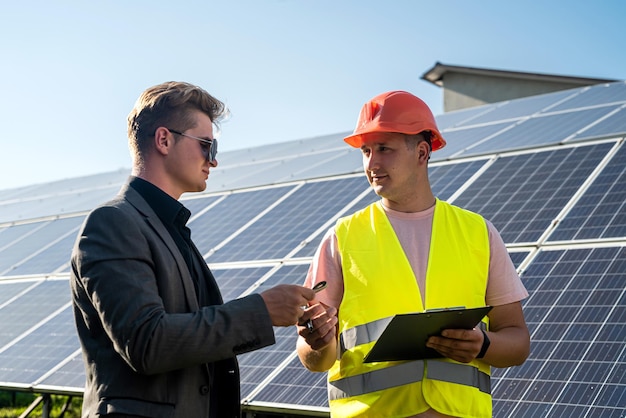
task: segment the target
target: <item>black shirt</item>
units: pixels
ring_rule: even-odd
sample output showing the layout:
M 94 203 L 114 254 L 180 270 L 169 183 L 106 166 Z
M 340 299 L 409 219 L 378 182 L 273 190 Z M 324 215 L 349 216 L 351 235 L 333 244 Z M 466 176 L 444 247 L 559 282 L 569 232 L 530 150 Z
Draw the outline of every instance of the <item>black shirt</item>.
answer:
M 205 263 L 203 259 L 199 260 L 200 256 L 196 255 L 195 248 L 190 238 L 191 233 L 186 224 L 192 213 L 178 201 L 153 184 L 139 177 L 131 176 L 130 186 L 138 192 L 146 201 L 155 212 L 174 240 L 184 259 L 191 275 L 194 280 L 194 284 L 199 302 L 203 299 L 201 292 L 201 287 L 198 286 L 198 280 L 202 276 L 202 272 L 199 262 Z

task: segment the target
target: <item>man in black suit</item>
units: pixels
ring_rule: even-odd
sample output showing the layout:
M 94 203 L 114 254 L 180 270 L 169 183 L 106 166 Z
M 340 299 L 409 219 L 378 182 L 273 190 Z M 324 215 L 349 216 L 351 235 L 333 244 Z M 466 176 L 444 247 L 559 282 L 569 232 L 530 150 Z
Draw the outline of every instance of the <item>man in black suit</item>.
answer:
M 143 92 L 128 117 L 128 138 L 133 160 L 133 174 L 115 199 L 93 210 L 85 221 L 73 249 L 71 287 L 76 324 L 86 369 L 86 384 L 83 405 L 83 417 L 240 417 L 239 373 L 236 355 L 275 343 L 273 326 L 294 326 L 303 314 L 302 307 L 316 296 L 311 289 L 294 285 L 280 285 L 260 293 L 224 303 L 211 271 L 190 238 L 190 231 L 185 225 L 191 214 L 178 200 L 183 193 L 204 191 L 211 168 L 217 167 L 217 143 L 213 129 L 228 112 L 224 104 L 197 86 L 180 82 L 167 82 L 150 88 Z

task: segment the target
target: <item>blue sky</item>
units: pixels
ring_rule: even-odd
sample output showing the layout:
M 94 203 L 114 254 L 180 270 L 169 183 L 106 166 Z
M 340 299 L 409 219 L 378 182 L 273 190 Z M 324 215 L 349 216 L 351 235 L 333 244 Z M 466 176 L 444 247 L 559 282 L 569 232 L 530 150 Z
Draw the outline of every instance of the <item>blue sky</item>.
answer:
M 139 94 L 147 87 L 164 81 L 178 80 L 196 83 L 227 103 L 233 115 L 222 127 L 220 151 L 232 150 L 352 130 L 362 103 L 387 90 L 405 89 L 423 98 L 437 115 L 442 113 L 442 90 L 419 78 L 437 62 L 453 65 L 576 76 L 617 79 L 626 79 L 626 34 L 622 26 L 626 12 L 625 1 L 453 1 L 287 0 L 207 1 L 112 0 L 106 1 L 28 0 L 3 3 L 0 30 L 1 135 L 0 190 L 131 167 L 126 138 L 126 117 Z

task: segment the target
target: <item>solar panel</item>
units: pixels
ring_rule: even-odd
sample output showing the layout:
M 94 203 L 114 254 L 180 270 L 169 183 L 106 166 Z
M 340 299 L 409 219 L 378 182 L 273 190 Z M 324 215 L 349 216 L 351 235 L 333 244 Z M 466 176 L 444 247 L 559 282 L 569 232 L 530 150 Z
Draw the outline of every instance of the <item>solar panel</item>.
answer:
M 447 146 L 430 156 L 433 161 L 440 161 L 453 156 L 462 155 L 468 148 L 477 146 L 477 144 L 498 133 L 509 129 L 514 125 L 510 122 L 500 123 L 470 127 L 451 131 L 443 131 L 442 135 L 447 142 Z
M 32 233 L 34 233 L 37 229 L 41 228 L 47 224 L 47 222 L 36 222 L 25 224 L 19 224 L 10 226 L 5 228 L 0 234 L 0 251 L 4 251 L 8 247 Z
M 32 258 L 36 257 L 49 246 L 71 234 L 75 235 L 83 219 L 82 217 L 73 217 L 57 219 L 49 222 L 45 222 L 31 229 L 30 233 L 24 235 L 7 245 L 0 253 L 0 275 L 12 275 L 14 270 L 21 264 Z M 56 263 L 53 267 L 58 267 L 60 263 Z M 71 249 L 71 245 L 63 247 Z
M 485 160 L 473 160 L 475 161 L 463 162 L 454 164 L 431 166 L 428 173 L 429 179 L 433 193 L 438 199 L 446 201 L 452 197 L 454 193 L 458 191 L 477 171 L 485 165 Z
M 67 280 L 47 280 L 38 283 L 27 292 L 12 300 L 8 303 L 5 303 L 0 310 L 0 352 L 5 351 L 11 343 L 13 343 L 25 333 L 32 328 L 37 326 L 49 316 L 69 302 L 69 286 Z
M 235 299 L 241 296 L 254 286 L 260 279 L 271 270 L 272 266 L 267 266 L 263 267 L 226 269 L 213 268 L 212 271 L 217 282 L 224 301 Z
M 327 398 L 326 377 L 326 373 L 316 373 L 308 371 L 301 363 L 297 357 L 293 356 L 289 361 L 272 380 L 262 387 L 260 391 L 249 401 L 254 402 L 261 402 L 327 408 L 328 404 Z
M 6 275 L 27 275 L 40 274 L 46 272 L 50 272 L 54 273 L 61 272 L 69 272 L 69 260 L 67 255 L 71 253 L 76 238 L 77 228 L 70 230 L 68 234 L 64 236 L 58 241 L 51 244 L 45 247 L 39 252 L 34 253 L 29 257 L 22 260 L 4 273 Z
M 311 234 L 323 225 L 325 221 L 356 197 L 363 191 L 363 178 L 348 178 L 326 182 L 315 182 L 305 184 L 220 249 L 208 258 L 209 263 L 270 259 L 276 259 L 284 257 Z
M 181 199 L 181 203 L 191 212 L 190 223 L 194 218 L 194 217 L 211 205 L 219 200 L 220 196 L 204 196 L 200 198 L 189 198 Z
M 583 128 L 587 127 L 600 118 L 615 110 L 616 106 L 599 107 L 564 113 L 553 113 L 530 118 L 517 124 L 511 129 L 494 136 L 488 140 L 468 149 L 465 155 L 472 155 L 497 152 L 559 143 Z
M 470 122 L 472 125 L 500 120 L 508 120 L 524 118 L 535 114 L 547 111 L 552 111 L 560 103 L 577 94 L 575 91 L 569 90 L 517 99 L 505 102 L 498 105 L 490 112 L 473 119 Z
M 487 105 L 441 115 L 436 118 L 449 146 L 433 154 L 428 174 L 435 196 L 484 215 L 498 228 L 530 294 L 523 309 L 532 335 L 531 357 L 521 366 L 493 370 L 494 416 L 583 416 L 622 417 L 626 406 L 626 218 L 626 148 L 623 143 L 626 132 L 626 82 L 616 82 Z M 378 200 L 362 174 L 361 152 L 342 143 L 344 133 L 220 154 L 220 165 L 212 170 L 206 193 L 183 195 L 182 203 L 190 209 L 192 236 L 213 271 L 225 301 L 281 283 L 302 284 L 322 234 L 340 217 Z M 71 394 L 82 394 L 84 379 L 82 360 L 71 313 L 67 262 L 76 231 L 88 209 L 114 196 L 129 172 L 117 172 L 0 192 L 0 388 Z M 327 416 L 326 374 L 306 371 L 295 354 L 295 328 L 275 328 L 277 344 L 240 356 L 243 407 L 252 414 L 270 410 L 278 415 Z M 65 272 L 59 277 L 46 277 L 55 272 Z
M 52 215 L 70 214 L 74 213 L 87 211 L 99 204 L 108 200 L 116 194 L 121 184 L 116 184 L 103 188 L 95 188 L 87 190 L 74 190 L 52 194 L 53 191 L 40 190 L 39 193 L 31 196 L 24 196 L 18 199 L 13 199 L 3 204 L 0 213 L 0 222 L 6 222 L 20 220 L 30 219 Z
M 80 349 L 78 349 L 71 357 L 67 358 L 53 369 L 50 374 L 46 375 L 35 384 L 37 388 L 43 390 L 50 391 L 54 390 L 61 393 L 74 394 L 82 395 L 85 381 L 84 365 Z
M 276 344 L 272 346 L 263 348 L 259 350 L 243 354 L 238 357 L 241 368 L 241 395 L 244 400 L 273 372 L 287 359 L 293 355 L 297 336 L 295 329 L 292 327 L 288 328 L 274 327 Z M 308 265 L 283 266 L 265 281 L 257 290 L 259 293 L 271 287 L 281 284 L 302 284 L 306 275 L 308 269 Z
M 572 240 L 626 237 L 626 148 L 622 145 L 615 155 L 572 208 L 549 237 L 550 241 Z
M 438 128 L 441 131 L 469 124 L 474 124 L 474 120 L 483 115 L 487 115 L 492 112 L 498 107 L 502 105 L 502 103 L 492 104 L 457 110 L 435 116 Z
M 227 196 L 215 206 L 190 222 L 189 226 L 192 230 L 192 237 L 201 253 L 205 254 L 214 249 L 221 243 L 266 210 L 280 198 L 294 187 L 288 186 L 251 191 L 231 194 Z M 193 231 L 206 231 L 211 233 L 199 234 Z
M 563 102 L 551 109 L 553 111 L 557 111 L 601 105 L 626 103 L 626 81 L 619 81 L 619 82 L 600 84 L 593 86 L 585 87 L 574 90 L 578 93 L 568 100 Z
M 509 255 L 513 263 L 516 268 L 519 268 L 522 263 L 528 256 L 530 252 L 529 251 L 525 251 L 515 252 L 509 251 Z
M 536 242 L 614 144 L 603 143 L 583 147 L 563 148 L 529 154 L 521 154 L 499 158 L 473 183 L 455 200 L 454 204 L 479 213 L 489 220 L 497 227 L 506 243 Z
M 11 382 L 28 387 L 46 374 L 80 347 L 78 337 L 73 327 L 66 326 L 73 323 L 73 315 L 71 306 L 68 302 L 66 307 L 59 312 L 52 313 L 52 318 L 43 319 L 46 321 L 16 343 L 0 352 L 0 382 Z
M 607 137 L 615 135 L 622 135 L 626 133 L 626 105 L 622 105 L 621 107 L 613 112 L 609 113 L 606 117 L 594 124 L 592 124 L 587 128 L 575 134 L 575 135 L 567 140 L 570 141 L 580 140 L 582 138 Z
M 0 295 L 0 309 L 1 309 L 14 298 L 18 297 L 21 293 L 38 284 L 38 282 L 28 281 L 8 281 L 4 282 L 0 282 L 2 285 Z
M 626 347 L 623 342 L 626 328 L 626 289 L 624 282 L 626 271 L 626 246 L 606 248 L 593 248 L 541 251 L 521 277 L 531 296 L 524 303 L 524 311 L 531 334 L 531 357 L 523 365 L 508 369 L 494 369 L 494 416 L 534 417 L 539 416 L 561 416 L 566 411 L 573 416 L 597 416 L 620 417 L 626 408 Z

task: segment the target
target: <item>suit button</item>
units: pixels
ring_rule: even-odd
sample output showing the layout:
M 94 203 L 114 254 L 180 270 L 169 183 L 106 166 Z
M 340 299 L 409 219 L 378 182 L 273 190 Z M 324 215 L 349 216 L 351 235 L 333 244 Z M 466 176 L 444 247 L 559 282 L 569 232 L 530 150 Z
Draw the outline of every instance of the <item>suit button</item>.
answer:
M 209 392 L 209 386 L 207 385 L 202 385 L 199 389 L 201 395 L 207 395 Z

